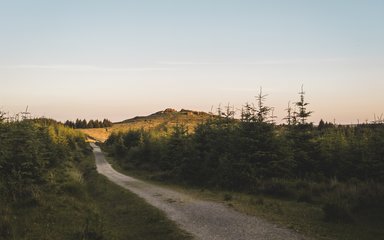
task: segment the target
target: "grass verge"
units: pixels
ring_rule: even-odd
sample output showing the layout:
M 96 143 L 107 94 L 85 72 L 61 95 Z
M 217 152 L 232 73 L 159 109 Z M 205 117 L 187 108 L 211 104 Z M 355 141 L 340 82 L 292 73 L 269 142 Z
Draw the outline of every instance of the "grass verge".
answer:
M 163 212 L 149 205 L 142 199 L 130 192 L 112 183 L 104 177 L 96 174 L 98 173 L 92 173 L 88 180 L 88 186 L 89 192 L 105 221 L 105 228 L 109 230 L 110 239 L 125 239 L 144 240 L 151 239 L 155 240 L 166 239 L 166 240 L 191 239 L 191 236 L 179 229 L 175 224 L 175 223 L 166 218 Z
M 189 235 L 178 228 L 175 223 L 167 219 L 161 211 L 147 204 L 142 199 L 112 183 L 96 172 L 93 155 L 90 151 L 76 161 L 64 162 L 59 168 L 50 170 L 47 174 L 47 182 L 31 186 L 23 198 L 15 199 L 11 201 L 4 199 L 0 195 L 0 239 L 8 240 L 28 239 L 49 240 L 53 239 L 78 240 L 100 240 L 107 239 L 116 240 L 121 239 L 144 240 L 192 239 Z
M 359 240 L 384 239 L 384 229 L 382 228 L 383 220 L 382 216 L 372 217 L 374 215 L 380 215 L 380 212 L 370 214 L 369 219 L 363 216 L 352 223 L 332 222 L 326 222 L 322 204 L 314 202 L 297 201 L 296 199 L 287 199 L 259 194 L 259 195 L 213 189 L 208 189 L 171 183 L 157 180 L 154 173 L 140 170 L 129 170 L 123 169 L 110 157 L 106 157 L 116 170 L 129 175 L 144 180 L 148 182 L 182 192 L 199 199 L 220 202 L 243 213 L 250 215 L 257 216 L 277 224 L 281 226 L 311 237 L 315 239 L 326 240 L 336 239 L 345 240 Z

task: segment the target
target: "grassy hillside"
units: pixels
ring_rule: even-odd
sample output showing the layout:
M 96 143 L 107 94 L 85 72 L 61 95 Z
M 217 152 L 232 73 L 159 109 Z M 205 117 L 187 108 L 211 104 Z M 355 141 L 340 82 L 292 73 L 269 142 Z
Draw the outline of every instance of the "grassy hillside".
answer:
M 213 117 L 213 115 L 203 112 L 194 111 L 188 110 L 183 109 L 179 111 L 172 109 L 166 109 L 147 116 L 140 116 L 129 119 L 116 123 L 114 123 L 112 127 L 106 128 L 79 129 L 84 133 L 99 141 L 103 142 L 114 132 L 126 132 L 130 130 L 137 130 L 141 129 L 148 130 L 153 130 L 158 132 L 169 133 L 171 132 L 172 128 L 178 124 L 184 124 L 188 129 L 188 131 L 193 131 L 198 124 L 207 120 Z

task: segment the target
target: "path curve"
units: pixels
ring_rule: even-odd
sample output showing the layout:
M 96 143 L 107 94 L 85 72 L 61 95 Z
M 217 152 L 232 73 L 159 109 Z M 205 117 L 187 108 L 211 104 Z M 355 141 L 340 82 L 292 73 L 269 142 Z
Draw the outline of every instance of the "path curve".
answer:
M 145 182 L 122 174 L 113 169 L 111 165 L 106 161 L 103 153 L 97 145 L 91 143 L 96 161 L 97 171 L 101 174 L 105 176 L 111 181 L 136 194 L 147 201 L 150 204 L 164 211 L 169 218 L 179 224 L 180 227 L 195 236 L 196 239 L 207 240 L 253 240 L 257 239 L 264 240 L 302 240 L 306 238 L 290 230 L 281 228 L 275 225 L 255 217 L 246 215 L 238 212 L 222 204 L 208 201 L 197 200 L 185 194 L 150 184 Z

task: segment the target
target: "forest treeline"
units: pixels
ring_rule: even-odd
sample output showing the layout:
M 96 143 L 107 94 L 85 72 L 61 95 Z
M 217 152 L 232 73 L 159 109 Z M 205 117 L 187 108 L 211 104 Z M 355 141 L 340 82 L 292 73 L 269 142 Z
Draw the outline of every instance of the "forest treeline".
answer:
M 181 182 L 190 185 L 231 190 L 293 198 L 302 201 L 318 201 L 324 204 L 324 211 L 328 219 L 345 220 L 352 220 L 354 211 L 361 208 L 383 206 L 384 198 L 384 190 L 381 185 L 384 181 L 384 123 L 362 124 L 351 126 L 336 125 L 322 121 L 316 126 L 306 121 L 312 112 L 307 110 L 307 104 L 302 90 L 299 101 L 295 105 L 297 110 L 287 109 L 286 124 L 276 125 L 270 115 L 272 109 L 264 105 L 265 96 L 260 93 L 255 104 L 245 104 L 239 120 L 234 119 L 234 112 L 228 107 L 223 111 L 219 110 L 218 115 L 198 125 L 193 133 L 189 133 L 183 124 L 176 126 L 170 135 L 140 130 L 131 131 L 124 133 L 113 133 L 105 143 L 105 147 L 115 158 L 119 165 L 126 169 L 142 169 L 156 173 L 159 180 Z
M 103 119 L 102 121 L 95 119 L 97 120 L 90 119 L 92 120 L 87 121 L 86 119 L 80 120 L 82 119 L 76 119 L 74 122 L 69 120 L 65 121 L 64 125 L 71 128 L 77 128 L 75 129 L 81 128 L 79 129 L 92 128 L 105 128 L 110 127 L 114 124 L 109 120 L 107 119 Z

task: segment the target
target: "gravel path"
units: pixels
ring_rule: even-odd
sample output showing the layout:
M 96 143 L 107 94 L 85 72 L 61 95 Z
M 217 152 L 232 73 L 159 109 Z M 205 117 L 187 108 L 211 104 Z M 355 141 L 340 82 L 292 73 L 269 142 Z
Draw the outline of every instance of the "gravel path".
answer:
M 185 194 L 147 183 L 142 181 L 122 174 L 114 170 L 111 166 L 105 159 L 103 154 L 98 146 L 91 144 L 96 159 L 97 171 L 101 174 L 105 175 L 109 180 L 136 194 L 147 201 L 150 204 L 164 211 L 170 219 L 178 223 L 181 228 L 194 235 L 196 239 L 211 240 L 253 240 L 260 239 L 273 240 L 277 239 L 286 240 L 291 240 L 306 239 L 306 238 L 286 229 L 281 228 L 258 218 L 240 213 L 222 204 L 208 201 L 197 200 Z

